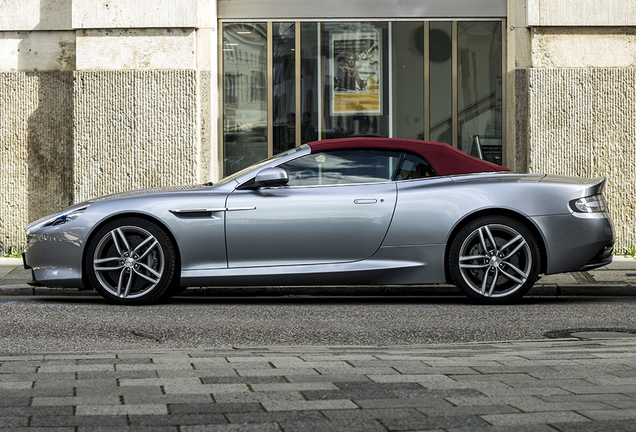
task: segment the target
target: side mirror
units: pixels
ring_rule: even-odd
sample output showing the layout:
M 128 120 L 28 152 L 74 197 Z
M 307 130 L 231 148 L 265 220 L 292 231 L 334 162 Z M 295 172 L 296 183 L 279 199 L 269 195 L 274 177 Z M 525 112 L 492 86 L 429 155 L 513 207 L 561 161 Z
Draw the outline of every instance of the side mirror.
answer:
M 276 167 L 274 168 L 267 168 L 260 171 L 256 174 L 255 181 L 255 185 L 258 187 L 272 187 L 283 186 L 288 183 L 288 175 L 286 171 L 281 168 Z

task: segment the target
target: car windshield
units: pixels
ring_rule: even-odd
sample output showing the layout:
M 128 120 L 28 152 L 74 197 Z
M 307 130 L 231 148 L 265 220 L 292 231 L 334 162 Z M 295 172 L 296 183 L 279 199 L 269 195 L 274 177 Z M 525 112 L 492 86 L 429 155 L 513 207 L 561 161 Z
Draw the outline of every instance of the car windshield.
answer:
M 227 183 L 240 177 L 256 169 L 265 165 L 270 162 L 294 153 L 304 148 L 299 146 L 260 161 L 252 165 L 226 177 L 219 181 L 214 185 L 219 185 Z

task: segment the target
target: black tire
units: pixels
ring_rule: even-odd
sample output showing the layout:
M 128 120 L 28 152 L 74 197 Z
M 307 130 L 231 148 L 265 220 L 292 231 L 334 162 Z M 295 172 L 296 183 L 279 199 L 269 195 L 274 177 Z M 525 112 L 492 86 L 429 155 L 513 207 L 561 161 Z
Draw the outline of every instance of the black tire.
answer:
M 487 216 L 472 221 L 461 229 L 453 240 L 448 258 L 448 265 L 453 281 L 470 299 L 483 304 L 505 304 L 513 302 L 524 296 L 536 281 L 541 264 L 541 254 L 536 240 L 533 235 L 523 224 L 512 218 L 501 216 Z
M 141 218 L 127 217 L 112 221 L 101 228 L 90 239 L 85 257 L 85 270 L 89 281 L 94 289 L 110 302 L 123 305 L 138 305 L 151 303 L 168 298 L 179 278 L 176 273 L 177 263 L 176 251 L 172 241 L 163 229 L 156 224 Z

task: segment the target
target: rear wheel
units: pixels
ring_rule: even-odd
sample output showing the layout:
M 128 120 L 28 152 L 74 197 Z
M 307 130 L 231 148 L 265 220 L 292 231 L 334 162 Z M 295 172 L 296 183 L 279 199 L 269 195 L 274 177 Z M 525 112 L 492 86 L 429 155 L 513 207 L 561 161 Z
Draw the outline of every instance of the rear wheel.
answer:
M 91 240 L 87 248 L 85 267 L 88 278 L 93 287 L 104 297 L 113 303 L 130 305 L 147 304 L 168 297 L 178 280 L 175 276 L 176 262 L 176 253 L 173 243 L 164 230 L 154 223 L 140 218 L 123 218 L 111 222 L 100 229 Z
M 489 304 L 500 304 L 512 302 L 524 296 L 537 280 L 541 257 L 536 240 L 532 234 L 523 224 L 509 217 L 497 216 L 486 216 L 473 221 L 460 230 L 452 244 L 449 257 L 449 267 L 454 282 L 468 297 L 480 303 Z

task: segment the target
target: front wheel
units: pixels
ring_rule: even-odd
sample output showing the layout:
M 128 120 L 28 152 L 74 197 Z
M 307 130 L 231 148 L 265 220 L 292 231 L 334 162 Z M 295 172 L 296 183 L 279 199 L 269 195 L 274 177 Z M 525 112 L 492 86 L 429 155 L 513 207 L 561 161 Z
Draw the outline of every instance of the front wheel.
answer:
M 174 287 L 176 263 L 176 252 L 170 237 L 157 225 L 144 219 L 131 217 L 112 221 L 97 231 L 88 244 L 85 266 L 87 276 L 92 286 L 104 297 L 113 303 L 129 305 L 147 304 L 167 297 Z
M 537 280 L 541 257 L 537 243 L 531 232 L 521 223 L 511 218 L 500 216 L 486 216 L 473 221 L 460 230 L 452 243 L 449 256 L 449 268 L 454 282 L 469 298 L 484 304 L 502 304 L 512 302 L 524 296 Z

